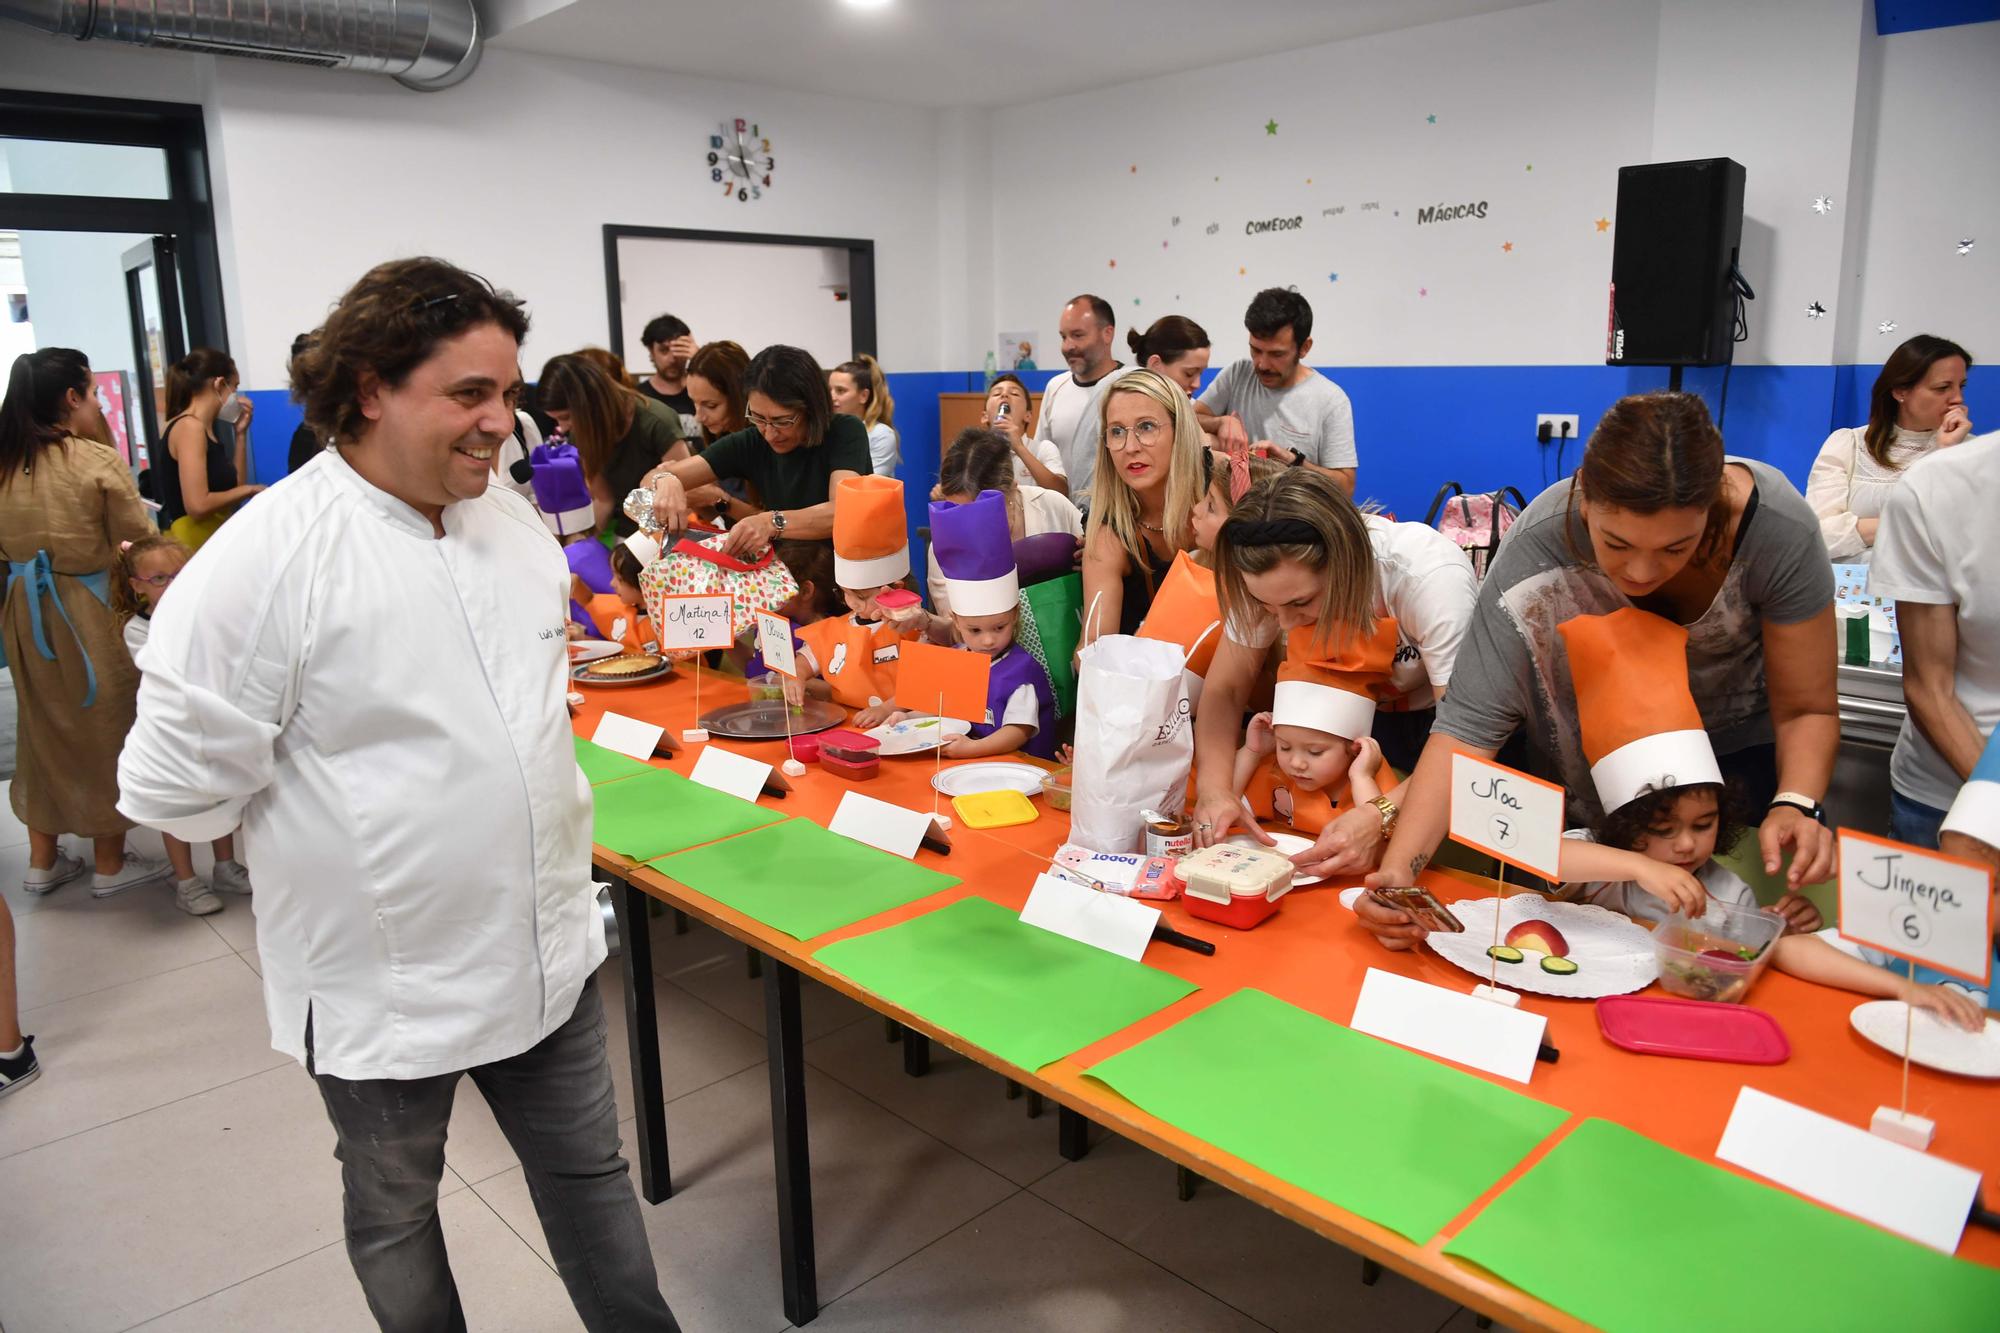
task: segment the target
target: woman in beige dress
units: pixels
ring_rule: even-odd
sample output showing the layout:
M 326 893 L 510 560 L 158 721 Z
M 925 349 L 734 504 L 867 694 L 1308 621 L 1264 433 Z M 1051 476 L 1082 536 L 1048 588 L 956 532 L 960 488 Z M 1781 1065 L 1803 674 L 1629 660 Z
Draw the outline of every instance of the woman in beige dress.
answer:
M 30 831 L 30 860 L 24 886 L 29 893 L 46 893 L 95 868 L 94 895 L 104 897 L 167 875 L 166 861 L 127 853 L 123 834 L 133 825 L 117 811 L 117 758 L 134 717 L 138 675 L 108 601 L 119 545 L 155 531 L 122 457 L 112 448 L 87 361 L 74 349 L 48 348 L 16 358 L 0 412 L 0 571 L 6 581 L 0 603 L 0 642 L 13 675 L 18 701 L 18 762 L 11 790 L 11 809 Z M 57 837 L 66 833 L 94 840 L 94 868 L 61 851 Z

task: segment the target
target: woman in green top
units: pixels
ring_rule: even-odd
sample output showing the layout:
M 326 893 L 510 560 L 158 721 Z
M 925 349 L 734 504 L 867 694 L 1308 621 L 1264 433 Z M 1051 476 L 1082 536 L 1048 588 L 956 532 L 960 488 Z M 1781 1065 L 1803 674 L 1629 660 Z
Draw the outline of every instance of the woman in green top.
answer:
M 714 440 L 701 454 L 659 466 L 646 478 L 655 495 L 656 516 L 669 532 L 685 528 L 689 509 L 688 490 L 738 478 L 749 482 L 766 507 L 732 526 L 725 549 L 738 557 L 754 556 L 777 539 L 830 540 L 833 523 L 832 495 L 843 477 L 871 474 L 868 434 L 859 418 L 833 412 L 825 374 L 810 354 L 799 348 L 775 344 L 758 353 L 744 373 L 749 427 Z
M 537 386 L 538 403 L 578 451 L 592 497 L 597 526 L 623 537 L 636 531 L 636 524 L 622 513 L 622 501 L 651 468 L 689 456 L 678 414 L 622 385 L 588 357 L 575 353 L 556 356 L 544 365 Z

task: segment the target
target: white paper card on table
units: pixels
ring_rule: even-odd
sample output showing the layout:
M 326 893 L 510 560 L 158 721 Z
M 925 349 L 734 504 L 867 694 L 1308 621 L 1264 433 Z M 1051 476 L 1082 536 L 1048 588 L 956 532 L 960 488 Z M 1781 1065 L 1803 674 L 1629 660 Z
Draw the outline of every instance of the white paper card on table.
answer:
M 1857 1127 L 1747 1087 L 1741 1089 L 1715 1156 L 1823 1203 L 1949 1254 L 1958 1247 L 1981 1178 L 1974 1170 L 1889 1141 Z
M 654 626 L 662 650 L 728 648 L 731 644 L 732 597 L 726 595 L 669 595 L 659 598 L 660 614 Z
M 797 669 L 794 657 L 790 624 L 784 617 L 760 610 L 756 614 L 758 634 L 758 651 L 768 669 L 796 678 Z
M 1025 923 L 1056 933 L 1136 962 L 1141 959 L 1160 916 L 1160 910 L 1134 899 L 1094 890 L 1052 874 L 1040 873 L 1019 918 Z
M 772 770 L 772 765 L 711 744 L 703 750 L 690 774 L 693 781 L 749 802 L 755 802 L 769 780 Z
M 844 794 L 827 826 L 830 831 L 912 860 L 932 826 L 934 817 L 927 812 L 914 810 L 850 791 Z
M 1452 754 L 1449 835 L 1455 840 L 1553 882 L 1560 880 L 1559 866 L 1564 820 L 1564 793 L 1560 787 L 1491 761 L 1456 752 Z
M 606 711 L 600 719 L 591 739 L 594 744 L 643 761 L 652 759 L 664 733 L 664 727 L 613 712 Z
M 1839 930 L 1842 937 L 1896 956 L 1922 963 L 1980 985 L 1990 983 L 1993 926 L 1990 872 L 1984 866 L 1846 828 L 1839 829 Z
M 1370 967 L 1365 978 L 1350 1024 L 1353 1029 L 1470 1067 L 1524 1083 L 1530 1082 L 1546 1025 L 1545 1017 Z

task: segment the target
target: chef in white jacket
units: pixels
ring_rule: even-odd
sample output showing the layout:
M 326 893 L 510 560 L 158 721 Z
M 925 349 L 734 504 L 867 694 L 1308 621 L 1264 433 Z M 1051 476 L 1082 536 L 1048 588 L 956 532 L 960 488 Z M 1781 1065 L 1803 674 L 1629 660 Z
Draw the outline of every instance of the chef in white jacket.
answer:
M 242 825 L 246 861 L 257 869 L 258 942 L 274 1047 L 302 1061 L 321 1087 L 343 1166 L 347 1250 L 372 1310 L 385 1330 L 464 1327 L 435 1209 L 447 1124 L 459 1075 L 470 1073 L 522 1161 L 555 1261 L 587 1328 L 673 1329 L 620 1146 L 595 971 L 607 954 L 590 871 L 590 792 L 576 764 L 565 704 L 567 564 L 530 506 L 492 481 L 491 458 L 512 432 L 526 314 L 512 297 L 444 262 L 422 258 L 379 265 L 348 291 L 293 372 L 293 391 L 335 446 L 245 508 L 182 574 L 143 651 L 139 712 L 120 761 L 121 810 L 136 821 L 200 842 Z

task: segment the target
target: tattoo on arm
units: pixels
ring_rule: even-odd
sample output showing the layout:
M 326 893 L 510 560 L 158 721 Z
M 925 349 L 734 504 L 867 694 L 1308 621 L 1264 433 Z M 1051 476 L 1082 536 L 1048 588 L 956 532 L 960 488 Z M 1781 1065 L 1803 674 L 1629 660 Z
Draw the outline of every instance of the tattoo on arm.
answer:
M 1421 853 L 1412 857 L 1410 867 L 1412 875 L 1420 874 L 1430 859 L 1430 855 Z

